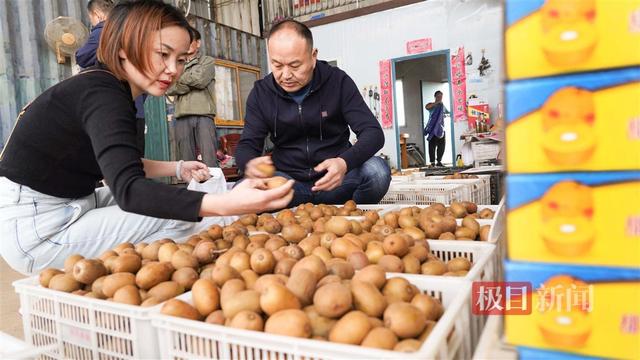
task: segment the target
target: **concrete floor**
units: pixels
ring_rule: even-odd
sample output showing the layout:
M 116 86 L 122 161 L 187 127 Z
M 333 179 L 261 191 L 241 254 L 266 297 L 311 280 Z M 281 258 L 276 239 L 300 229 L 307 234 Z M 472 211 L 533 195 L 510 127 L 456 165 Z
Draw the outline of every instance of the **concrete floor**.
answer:
M 19 306 L 19 298 L 11 285 L 13 281 L 23 278 L 25 276 L 12 270 L 4 260 L 0 256 L 0 331 L 21 339 L 23 339 L 23 331 L 22 320 L 18 312 Z

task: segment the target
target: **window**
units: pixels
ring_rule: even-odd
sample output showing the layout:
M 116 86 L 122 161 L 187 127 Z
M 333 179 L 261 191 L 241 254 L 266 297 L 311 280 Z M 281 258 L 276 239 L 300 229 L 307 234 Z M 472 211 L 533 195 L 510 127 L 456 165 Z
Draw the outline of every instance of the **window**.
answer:
M 395 90 L 396 108 L 396 112 L 397 112 L 396 116 L 398 127 L 402 127 L 406 126 L 405 113 L 404 98 L 403 87 L 403 83 L 402 79 L 397 79 L 395 82 Z
M 216 94 L 216 106 L 217 110 L 216 119 L 216 125 L 223 126 L 243 126 L 244 122 L 244 115 L 247 97 L 252 89 L 254 82 L 260 78 L 260 73 L 259 69 L 249 66 L 220 60 L 216 60 L 216 82 L 215 86 Z

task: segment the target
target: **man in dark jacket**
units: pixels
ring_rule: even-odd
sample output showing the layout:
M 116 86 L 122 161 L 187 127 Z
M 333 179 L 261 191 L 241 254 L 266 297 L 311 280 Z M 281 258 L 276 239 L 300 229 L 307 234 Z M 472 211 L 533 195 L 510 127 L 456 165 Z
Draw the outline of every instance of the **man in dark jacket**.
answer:
M 269 59 L 272 73 L 256 82 L 247 100 L 244 131 L 235 153 L 237 163 L 246 178 L 257 178 L 266 176 L 258 169 L 260 164 L 274 164 L 277 170 L 276 174 L 296 180 L 295 195 L 290 206 L 308 202 L 333 204 L 342 203 L 350 199 L 363 204 L 379 202 L 387 191 L 390 181 L 390 170 L 385 161 L 374 155 L 384 145 L 384 136 L 379 123 L 366 105 L 353 80 L 343 71 L 317 59 L 317 49 L 313 49 L 313 39 L 310 31 L 304 24 L 291 20 L 286 20 L 273 27 L 268 38 Z M 265 138 L 269 134 L 274 146 L 272 156 L 262 156 Z M 350 129 L 357 135 L 357 142 L 353 146 L 349 141 Z

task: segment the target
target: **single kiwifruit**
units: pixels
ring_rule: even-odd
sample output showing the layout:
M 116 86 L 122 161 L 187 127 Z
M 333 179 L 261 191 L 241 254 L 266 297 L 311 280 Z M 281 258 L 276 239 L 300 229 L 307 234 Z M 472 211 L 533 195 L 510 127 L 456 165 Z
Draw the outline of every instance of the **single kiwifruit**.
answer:
M 171 259 L 171 263 L 175 270 L 187 267 L 196 269 L 199 265 L 198 259 L 190 253 L 182 250 L 177 250 L 179 251 L 174 252 Z
M 157 299 L 161 301 L 161 302 L 177 296 L 184 293 L 185 288 L 176 282 L 172 281 L 165 281 L 156 285 L 148 290 L 148 295 Z
M 364 312 L 355 310 L 348 313 L 338 320 L 330 331 L 328 339 L 333 342 L 357 345 L 361 343 L 371 328 L 371 325 L 368 317 Z
M 270 333 L 288 336 L 308 338 L 312 335 L 312 327 L 308 317 L 304 311 L 297 309 L 287 309 L 277 312 L 268 318 L 265 324 L 264 330 L 266 333 Z
M 319 288 L 315 293 L 313 299 L 313 304 L 320 315 L 331 318 L 337 318 L 341 316 L 351 309 L 353 301 L 350 288 L 340 283 L 334 283 L 330 283 Z
M 480 218 L 483 219 L 493 219 L 494 215 L 495 215 L 494 211 L 488 208 L 483 208 L 479 213 Z
M 359 281 L 368 282 L 374 285 L 377 289 L 382 289 L 386 282 L 385 270 L 382 266 L 373 264 L 365 267 L 359 271 L 355 274 L 352 280 L 355 281 Z
M 140 305 L 142 302 L 138 288 L 134 285 L 125 285 L 116 291 L 113 296 L 113 301 L 120 303 L 134 305 Z
M 398 223 L 398 214 L 395 212 L 389 212 L 383 215 L 383 217 L 384 223 L 392 228 L 397 228 L 399 224 Z
M 456 239 L 460 240 L 463 239 L 469 239 L 473 240 L 476 238 L 477 234 L 473 229 L 470 229 L 466 227 L 462 226 L 457 229 L 455 233 Z
M 83 284 L 78 281 L 69 273 L 65 274 L 58 274 L 53 276 L 50 280 L 48 286 L 51 289 L 70 293 L 71 292 L 81 289 L 82 285 Z
M 312 336 L 318 336 L 326 338 L 328 337 L 329 332 L 333 327 L 337 321 L 337 320 L 322 316 L 318 314 L 314 306 L 311 305 L 304 308 L 303 310 L 308 317 L 312 328 Z
M 325 231 L 330 232 L 334 234 L 339 237 L 343 236 L 351 230 L 351 226 L 350 221 L 343 217 L 338 216 L 334 216 L 324 224 Z
M 276 263 L 274 258 L 272 252 L 263 248 L 255 250 L 251 255 L 250 260 L 251 269 L 258 274 L 272 273 Z
M 182 286 L 186 290 L 190 290 L 195 282 L 198 280 L 198 272 L 194 269 L 189 267 L 185 267 L 177 270 L 172 274 L 171 280 L 176 282 Z
M 142 259 L 138 255 L 128 254 L 122 254 L 113 260 L 110 265 L 110 269 L 112 273 L 123 272 L 129 272 L 134 274 L 138 272 L 142 266 Z
M 311 255 L 314 249 L 320 246 L 320 234 L 316 233 L 312 233 L 306 238 L 300 241 L 297 245 L 298 246 L 303 250 L 305 256 Z
M 292 258 L 286 257 L 277 262 L 274 268 L 273 274 L 280 274 L 284 275 L 289 276 L 294 266 L 297 262 L 296 260 Z
M 420 241 L 425 239 L 426 235 L 424 231 L 417 227 L 413 226 L 409 227 L 407 227 L 403 228 L 402 232 L 409 236 L 415 241 Z
M 369 260 L 365 253 L 361 251 L 355 251 L 348 255 L 347 260 L 350 263 L 354 270 L 360 270 L 368 265 L 369 265 Z
M 484 225 L 480 227 L 479 234 L 479 240 L 482 241 L 489 241 L 489 236 L 491 228 L 491 225 Z
M 206 279 L 200 279 L 193 284 L 192 291 L 192 297 L 194 305 L 197 310 L 204 318 L 220 308 L 220 293 L 217 286 L 213 281 Z
M 408 255 L 412 255 L 414 257 L 421 263 L 425 261 L 428 257 L 429 251 L 429 246 L 427 242 L 420 242 L 422 243 L 418 243 L 410 248 L 409 251 Z
M 406 254 L 402 259 L 404 270 L 405 273 L 412 274 L 417 274 L 421 273 L 421 264 L 419 260 L 414 256 L 410 254 Z
M 461 204 L 464 206 L 468 214 L 472 214 L 477 212 L 477 206 L 475 203 L 467 201 L 463 201 Z
M 304 239 L 308 234 L 307 230 L 299 224 L 289 224 L 291 225 L 284 226 L 281 231 L 281 236 L 287 241 L 291 243 L 297 243 Z
M 365 253 L 370 263 L 375 264 L 377 264 L 379 261 L 385 254 L 384 248 L 382 242 L 378 241 L 372 241 L 367 244 L 367 247 Z
M 225 282 L 220 291 L 220 302 L 223 303 L 230 299 L 236 294 L 242 291 L 246 290 L 246 285 L 243 280 L 239 279 L 231 279 Z
M 265 178 L 269 178 L 274 176 L 276 169 L 272 164 L 265 163 L 261 163 L 257 165 L 256 164 L 256 168 Z
M 179 250 L 177 244 L 173 243 L 166 243 L 161 246 L 158 251 L 158 260 L 162 262 L 171 262 L 171 261 L 173 254 Z
M 253 287 L 253 290 L 255 290 L 261 293 L 266 289 L 266 287 L 273 283 L 277 283 L 282 285 L 286 285 L 286 281 L 282 278 L 274 274 L 267 274 L 258 278 L 255 283 Z
M 225 301 L 222 301 L 221 306 L 224 313 L 226 319 L 232 319 L 235 315 L 241 311 L 245 310 L 252 311 L 258 313 L 262 312 L 260 305 L 260 293 L 254 290 L 245 290 L 234 294 L 233 297 Z
M 250 261 L 250 255 L 243 251 L 239 251 L 234 253 L 229 262 L 229 266 L 233 267 L 238 273 L 251 268 Z
M 327 268 L 325 264 L 322 259 L 315 255 L 311 255 L 305 257 L 297 262 L 292 269 L 292 272 L 299 268 L 304 268 L 311 271 L 315 275 L 317 280 L 323 278 L 327 273 Z
M 395 333 L 400 339 L 413 338 L 419 335 L 424 329 L 426 325 L 426 317 L 423 312 L 413 305 L 403 302 L 394 302 L 388 306 L 384 313 L 383 317 L 385 326 Z
M 444 312 L 444 308 L 438 300 L 427 294 L 416 294 L 412 300 L 411 299 L 411 304 L 420 310 L 425 316 L 427 320 L 431 320 L 436 321 L 441 317 Z
M 52 268 L 48 268 L 44 270 L 39 274 L 39 281 L 40 285 L 44 287 L 48 287 L 50 281 L 53 276 L 60 274 L 64 274 L 64 272 L 60 270 Z
M 454 234 L 450 232 L 444 232 L 437 238 L 440 240 L 455 240 L 456 238 L 455 234 Z
M 64 269 L 65 273 L 72 274 L 75 263 L 85 258 L 82 255 L 78 254 L 74 254 L 70 256 L 64 261 Z
M 462 221 L 462 226 L 466 227 L 472 230 L 477 234 L 480 230 L 480 226 L 477 220 L 470 216 L 466 216 Z
M 469 271 L 472 265 L 471 262 L 467 259 L 463 257 L 457 257 L 448 261 L 446 265 L 447 265 L 447 269 L 452 272 L 464 270 Z
M 382 290 L 382 293 L 385 297 L 388 303 L 391 304 L 397 302 L 408 302 L 415 296 L 416 292 L 409 282 L 409 281 L 403 278 L 397 277 L 392 278 L 388 279 L 386 283 Z
M 211 278 L 218 286 L 222 286 L 227 280 L 234 279 L 240 279 L 241 277 L 238 271 L 234 268 L 229 265 L 224 265 L 216 264 L 213 269 L 211 273 Z
M 259 275 L 254 271 L 250 269 L 249 269 L 242 271 L 240 274 L 245 283 L 247 289 L 253 289 L 255 283 L 259 277 Z
M 262 318 L 258 313 L 248 310 L 244 310 L 237 313 L 232 319 L 229 325 L 230 327 L 248 330 L 258 331 L 262 331 L 264 327 L 264 322 Z
M 392 255 L 383 255 L 379 260 L 377 264 L 384 268 L 386 272 L 396 272 L 400 273 L 404 272 L 404 264 L 402 260 L 398 256 Z
M 136 275 L 127 272 L 125 273 L 119 273 L 107 275 L 102 281 L 101 291 L 105 298 L 109 298 L 114 296 L 115 292 L 120 288 L 126 285 L 136 285 Z M 92 292 L 97 293 L 99 292 L 92 288 Z
M 107 270 L 101 261 L 96 259 L 81 259 L 74 264 L 72 272 L 74 279 L 84 284 L 91 284 L 96 279 L 107 274 Z M 138 255 L 131 255 L 136 257 Z
M 268 315 L 272 315 L 282 310 L 291 309 L 301 309 L 301 304 L 295 294 L 285 286 L 275 283 L 274 283 L 267 286 L 260 295 L 260 308 Z M 313 279 L 313 274 L 309 274 Z
M 404 353 L 414 352 L 418 351 L 422 345 L 423 344 L 419 341 L 414 339 L 406 339 L 397 343 L 393 349 L 393 351 L 400 352 L 406 352 Z
M 406 235 L 398 233 L 389 235 L 384 239 L 383 243 L 383 247 L 385 254 L 390 255 L 395 255 L 401 257 L 405 255 L 409 250 L 409 244 Z
M 287 256 L 296 260 L 298 260 L 302 259 L 305 255 L 304 251 L 297 245 L 295 244 L 291 244 L 282 248 L 281 249 Z
M 398 341 L 397 337 L 394 332 L 387 328 L 383 327 L 373 327 L 369 332 L 362 341 L 361 346 L 366 347 L 373 348 L 377 348 L 387 350 L 392 350 L 396 345 Z
M 191 305 L 181 300 L 175 299 L 170 299 L 162 306 L 161 311 L 162 314 L 167 315 L 185 318 L 193 320 L 199 320 L 201 317 L 198 311 Z
M 173 273 L 174 269 L 170 263 L 166 262 L 161 262 L 159 263 L 154 263 L 148 264 L 142 267 L 135 276 L 136 280 L 136 284 L 139 288 L 147 290 L 160 283 L 164 281 L 168 281 L 171 277 Z
M 226 320 L 224 316 L 224 314 L 222 310 L 216 310 L 211 313 L 206 317 L 204 321 L 209 324 L 224 325 Z
M 355 309 L 359 310 L 372 317 L 380 317 L 386 308 L 387 302 L 385 298 L 375 285 L 369 282 L 361 281 L 354 281 L 351 282 L 351 290 Z
M 286 286 L 298 299 L 301 305 L 304 306 L 311 304 L 313 300 L 313 294 L 315 293 L 317 282 L 316 275 L 304 268 L 298 268 L 295 272 L 291 272 L 290 276 L 287 282 Z
M 423 263 L 421 267 L 421 271 L 423 275 L 440 275 L 444 274 L 447 270 L 445 263 L 439 260 L 430 260 L 424 263 Z

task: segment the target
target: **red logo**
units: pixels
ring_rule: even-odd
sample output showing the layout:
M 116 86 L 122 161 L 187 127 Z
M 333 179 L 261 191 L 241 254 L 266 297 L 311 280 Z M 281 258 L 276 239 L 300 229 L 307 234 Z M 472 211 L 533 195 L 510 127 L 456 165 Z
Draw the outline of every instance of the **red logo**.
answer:
M 475 315 L 527 315 L 532 313 L 532 286 L 530 282 L 474 282 L 472 288 L 472 313 Z

